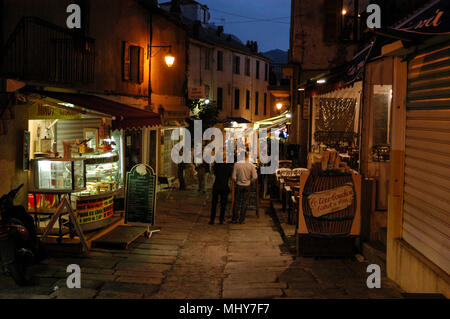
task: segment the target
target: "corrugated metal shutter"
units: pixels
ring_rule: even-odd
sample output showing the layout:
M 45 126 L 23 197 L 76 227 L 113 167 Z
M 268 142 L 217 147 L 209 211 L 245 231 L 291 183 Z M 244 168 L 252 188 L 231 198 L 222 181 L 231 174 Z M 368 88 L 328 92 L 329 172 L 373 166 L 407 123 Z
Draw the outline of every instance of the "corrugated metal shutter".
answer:
M 63 152 L 62 141 L 73 141 L 75 145 L 75 139 L 83 139 L 84 132 L 84 128 L 98 128 L 102 123 L 101 119 L 82 119 L 78 120 L 59 120 L 56 125 L 57 150 L 62 156 Z
M 446 272 L 450 273 L 450 45 L 444 45 L 419 54 L 410 61 L 408 68 L 408 90 L 405 159 L 405 182 L 403 226 L 403 239 Z

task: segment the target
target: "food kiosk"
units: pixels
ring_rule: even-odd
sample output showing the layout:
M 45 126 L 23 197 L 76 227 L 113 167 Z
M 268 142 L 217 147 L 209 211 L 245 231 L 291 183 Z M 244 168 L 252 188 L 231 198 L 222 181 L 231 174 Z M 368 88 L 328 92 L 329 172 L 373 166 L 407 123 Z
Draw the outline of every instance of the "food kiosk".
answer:
M 57 202 L 53 197 L 58 194 L 69 193 L 72 205 L 75 209 L 79 225 L 83 231 L 90 231 L 102 228 L 113 222 L 114 210 L 114 198 L 123 194 L 123 172 L 122 167 L 123 155 L 121 151 L 122 138 L 121 133 L 117 132 L 110 136 L 108 126 L 102 123 L 102 119 L 96 119 L 99 127 L 90 127 L 88 131 L 82 127 L 92 124 L 93 118 L 83 118 L 70 120 L 59 120 L 55 125 L 55 129 L 46 136 L 57 145 L 66 142 L 61 139 L 68 131 L 74 137 L 75 143 L 68 145 L 69 154 L 59 154 L 57 146 L 54 152 L 33 152 L 35 158 L 32 159 L 32 186 L 31 190 L 32 196 L 30 203 L 35 208 L 54 208 Z M 99 137 L 97 142 L 87 145 L 90 140 L 88 132 L 96 132 L 101 128 L 104 133 Z M 47 120 L 30 120 L 30 128 L 40 124 L 46 124 Z M 31 131 L 31 142 L 36 144 L 37 134 Z
M 63 200 L 67 199 L 77 221 L 75 228 L 80 228 L 83 233 L 88 233 L 87 240 L 90 248 L 90 241 L 124 223 L 124 208 L 118 206 L 118 199 L 124 199 L 125 165 L 124 131 L 128 129 L 140 129 L 144 127 L 157 126 L 161 124 L 160 118 L 157 114 L 94 96 L 78 94 L 45 91 L 38 94 L 31 93 L 24 96 L 30 104 L 29 111 L 29 128 L 31 161 L 29 177 L 29 210 L 34 216 L 38 227 L 46 232 Z M 59 218 L 59 240 L 70 233 L 70 239 L 76 234 L 70 231 L 63 234 L 62 228 L 74 228 L 73 222 Z

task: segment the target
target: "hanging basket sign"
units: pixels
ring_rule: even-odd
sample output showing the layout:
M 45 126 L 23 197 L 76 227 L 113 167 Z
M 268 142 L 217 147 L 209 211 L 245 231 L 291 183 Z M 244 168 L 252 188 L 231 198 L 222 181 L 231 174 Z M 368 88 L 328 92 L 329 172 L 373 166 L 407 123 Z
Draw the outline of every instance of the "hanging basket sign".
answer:
M 317 218 L 328 214 L 343 210 L 352 205 L 354 197 L 354 191 L 352 186 L 350 184 L 328 190 L 315 193 L 308 196 L 308 202 L 312 212 L 312 215 Z

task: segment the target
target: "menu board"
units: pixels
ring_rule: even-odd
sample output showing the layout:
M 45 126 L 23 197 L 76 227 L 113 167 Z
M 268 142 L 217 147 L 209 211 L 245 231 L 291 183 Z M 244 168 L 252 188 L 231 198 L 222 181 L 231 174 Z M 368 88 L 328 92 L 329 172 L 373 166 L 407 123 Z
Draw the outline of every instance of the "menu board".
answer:
M 250 210 L 258 210 L 259 207 L 258 202 L 258 193 L 259 185 L 257 181 L 254 183 L 252 183 L 248 201 L 248 206 L 246 207 Z
M 131 222 L 145 223 L 154 225 L 155 212 L 156 206 L 156 176 L 153 169 L 149 166 L 144 164 L 138 164 L 132 168 L 130 172 L 127 173 L 126 186 L 126 204 L 125 221 L 126 223 Z

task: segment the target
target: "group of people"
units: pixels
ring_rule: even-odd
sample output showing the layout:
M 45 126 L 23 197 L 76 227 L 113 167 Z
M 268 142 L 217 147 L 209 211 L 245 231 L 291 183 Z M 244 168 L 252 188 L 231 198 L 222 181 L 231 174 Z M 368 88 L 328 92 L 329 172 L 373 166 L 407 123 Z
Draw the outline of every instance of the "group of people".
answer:
M 223 224 L 225 221 L 226 208 L 230 191 L 229 183 L 230 177 L 235 184 L 235 198 L 231 223 L 234 224 L 244 224 L 245 222 L 247 208 L 252 184 L 257 180 L 258 176 L 255 167 L 249 160 L 249 153 L 245 152 L 245 161 L 235 162 L 234 164 L 226 163 L 226 156 L 224 151 L 222 164 L 216 161 L 211 166 L 206 163 L 198 164 L 196 168 L 199 187 L 199 191 L 205 193 L 206 173 L 210 171 L 215 177 L 212 192 L 212 199 L 210 219 L 209 224 L 214 225 L 216 218 L 217 207 L 220 201 L 220 208 L 219 223 Z M 180 189 L 183 190 L 187 188 L 184 180 L 184 174 L 185 164 L 181 162 L 178 166 L 178 177 L 180 181 Z

